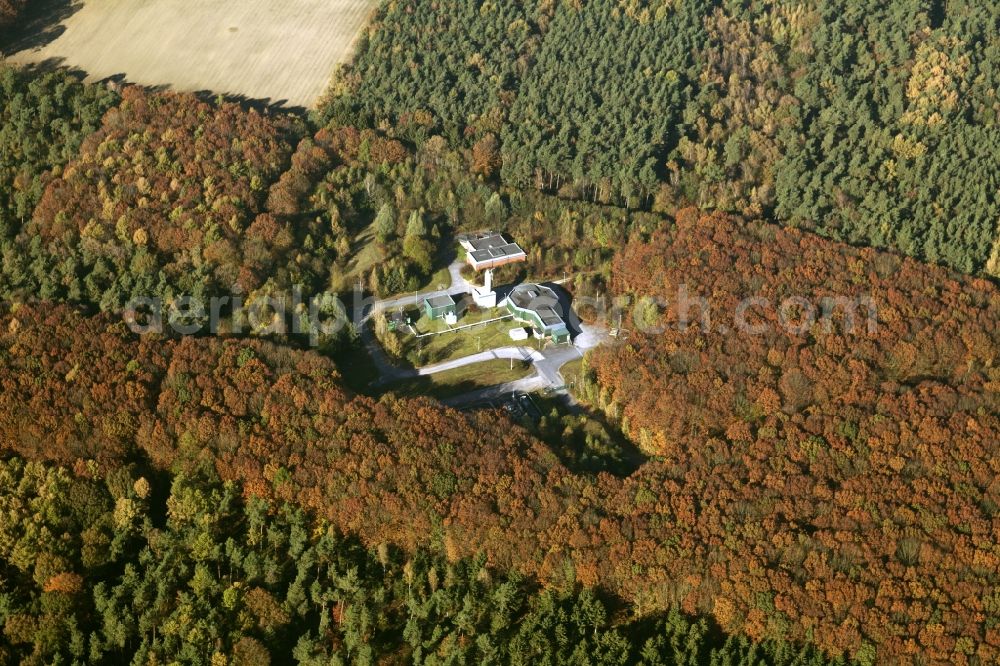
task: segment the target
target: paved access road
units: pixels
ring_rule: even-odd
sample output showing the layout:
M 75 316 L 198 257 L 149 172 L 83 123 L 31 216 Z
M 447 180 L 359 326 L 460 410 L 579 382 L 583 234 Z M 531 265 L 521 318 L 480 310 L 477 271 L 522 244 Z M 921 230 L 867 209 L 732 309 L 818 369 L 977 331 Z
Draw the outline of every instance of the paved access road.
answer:
M 457 296 L 472 293 L 473 285 L 461 275 L 461 271 L 465 263 L 458 260 L 449 265 L 449 272 L 451 279 L 451 286 L 443 289 L 404 295 L 389 299 L 376 301 L 374 309 L 366 315 L 366 319 L 375 311 L 388 311 L 403 307 L 419 305 L 424 299 L 442 295 Z
M 545 358 L 544 354 L 534 349 L 526 347 L 505 347 L 485 351 L 432 365 L 424 366 L 415 370 L 413 375 L 426 376 L 478 363 L 486 362 L 492 360 L 502 360 L 529 361 L 535 363 L 536 367 L 539 362 L 544 362 Z
M 516 381 L 475 390 L 470 392 L 444 399 L 442 402 L 446 405 L 457 408 L 485 405 L 502 398 L 507 398 L 516 393 L 530 393 L 542 390 L 546 387 L 546 381 L 536 374 Z
M 517 381 L 477 390 L 445 400 L 446 405 L 461 406 L 484 402 L 514 392 L 530 392 L 545 389 L 561 389 L 567 383 L 560 371 L 565 364 L 580 358 L 586 352 L 607 340 L 607 331 L 600 327 L 581 324 L 579 332 L 571 344 L 549 344 L 540 350 L 522 346 L 513 346 L 489 350 L 421 368 L 406 368 L 395 365 L 384 352 L 366 322 L 374 312 L 418 305 L 425 298 L 441 295 L 457 296 L 472 292 L 472 284 L 461 275 L 463 262 L 457 261 L 448 266 L 453 284 L 448 288 L 377 301 L 361 320 L 361 338 L 380 375 L 379 384 L 429 375 L 496 359 L 509 359 L 532 362 L 534 373 L 530 376 Z
M 379 385 L 418 376 L 418 372 L 395 365 L 385 353 L 368 324 L 368 320 L 377 312 L 391 311 L 401 307 L 418 306 L 423 299 L 440 295 L 460 296 L 472 292 L 472 285 L 460 274 L 464 263 L 458 259 L 448 266 L 452 285 L 445 289 L 411 294 L 383 300 L 377 300 L 356 319 L 362 342 L 379 373 Z

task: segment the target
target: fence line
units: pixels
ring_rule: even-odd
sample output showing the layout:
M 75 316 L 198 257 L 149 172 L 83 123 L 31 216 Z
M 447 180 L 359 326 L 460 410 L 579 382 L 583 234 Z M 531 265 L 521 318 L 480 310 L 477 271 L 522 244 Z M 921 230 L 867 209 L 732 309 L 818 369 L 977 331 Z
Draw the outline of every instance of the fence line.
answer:
M 460 326 L 442 331 L 419 334 L 414 337 L 421 338 L 455 332 L 461 331 L 461 330 L 485 325 L 493 322 L 502 321 L 513 318 L 512 313 L 504 316 Z

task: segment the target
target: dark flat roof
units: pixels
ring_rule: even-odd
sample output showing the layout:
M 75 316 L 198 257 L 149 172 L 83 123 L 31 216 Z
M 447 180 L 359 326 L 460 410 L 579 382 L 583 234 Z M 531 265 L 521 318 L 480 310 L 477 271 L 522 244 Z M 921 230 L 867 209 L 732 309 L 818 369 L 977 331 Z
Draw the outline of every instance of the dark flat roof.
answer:
M 474 238 L 469 238 L 467 241 L 474 251 L 485 250 L 502 246 L 513 245 L 501 234 L 497 233 L 493 233 Z
M 508 296 L 510 300 L 517 308 L 534 312 L 546 327 L 554 327 L 566 324 L 556 308 L 559 303 L 558 297 L 551 288 L 540 285 L 528 283 L 519 285 L 512 290 Z
M 555 327 L 559 325 L 565 325 L 562 319 L 554 309 L 549 306 L 542 306 L 534 310 L 546 327 Z
M 454 305 L 455 303 L 454 299 L 449 294 L 443 294 L 423 299 L 433 308 L 445 307 L 449 305 Z
M 526 252 L 515 243 L 510 242 L 503 234 L 491 232 L 475 236 L 465 237 L 462 242 L 466 245 L 469 256 L 474 263 L 479 264 L 494 262 L 500 262 L 505 260 L 526 257 Z
M 521 256 L 525 255 L 524 251 L 515 243 L 509 243 L 502 246 L 496 246 L 473 251 L 470 254 L 474 261 L 478 263 L 487 261 L 504 259 L 508 257 Z

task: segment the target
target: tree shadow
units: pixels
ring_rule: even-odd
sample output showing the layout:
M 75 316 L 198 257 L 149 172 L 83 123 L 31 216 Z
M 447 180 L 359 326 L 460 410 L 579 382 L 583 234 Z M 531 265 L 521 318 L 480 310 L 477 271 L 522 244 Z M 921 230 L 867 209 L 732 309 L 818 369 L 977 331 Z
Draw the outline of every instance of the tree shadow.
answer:
M 221 100 L 228 103 L 236 104 L 245 110 L 254 110 L 264 115 L 275 114 L 282 114 L 298 116 L 303 118 L 307 117 L 308 109 L 302 106 L 289 104 L 287 99 L 256 98 L 236 93 L 227 93 L 205 89 L 191 93 L 201 100 L 211 103 Z
M 458 259 L 458 250 L 454 243 L 442 241 L 435 254 L 435 259 L 436 265 L 442 265 L 448 267 Z M 443 238 L 448 238 L 443 233 Z
M 228 94 L 205 90 L 190 92 L 176 90 L 169 84 L 144 85 L 129 81 L 125 73 L 118 73 L 95 80 L 95 83 L 109 86 L 118 90 L 131 85 L 139 87 L 151 94 L 173 92 L 192 95 L 200 101 L 213 105 L 220 101 L 239 105 L 244 110 L 254 110 L 263 115 L 285 115 L 305 118 L 307 110 L 300 106 L 285 106 L 287 100 L 273 101 L 269 98 L 254 98 L 243 95 Z M 82 80 L 90 77 L 88 72 L 75 66 L 69 65 L 64 57 L 52 57 L 38 62 L 20 64 L 19 68 L 28 73 L 39 74 L 61 71 L 75 75 Z
M 0 31 L 0 51 L 8 55 L 24 51 L 43 47 L 51 43 L 65 32 L 64 22 L 83 7 L 83 0 L 37 0 L 28 4 L 16 23 L 5 31 Z
M 561 316 L 569 331 L 571 339 L 575 339 L 582 331 L 580 319 L 573 309 L 573 296 L 562 286 L 553 282 L 545 282 L 540 284 L 552 290 L 558 299 L 558 303 L 555 307 L 557 313 Z
M 571 403 L 561 396 L 534 396 L 546 418 L 534 432 L 553 452 L 568 469 L 577 474 L 595 474 L 603 472 L 625 479 L 638 470 L 649 458 L 601 412 L 580 403 Z
M 82 80 L 87 76 L 86 72 L 77 68 L 66 64 L 65 58 L 59 57 L 52 57 L 42 61 L 20 64 L 16 65 L 18 69 L 27 75 L 33 77 L 57 71 L 61 71 L 74 76 Z

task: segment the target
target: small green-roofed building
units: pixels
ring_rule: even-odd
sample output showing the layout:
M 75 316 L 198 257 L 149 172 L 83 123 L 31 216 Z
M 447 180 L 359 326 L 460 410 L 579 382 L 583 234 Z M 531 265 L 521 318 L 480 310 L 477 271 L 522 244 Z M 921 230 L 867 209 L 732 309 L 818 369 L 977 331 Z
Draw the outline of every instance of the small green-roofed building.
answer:
M 454 299 L 449 294 L 442 294 L 424 299 L 423 303 L 426 316 L 433 320 L 443 319 L 450 315 L 457 316 L 457 305 Z

